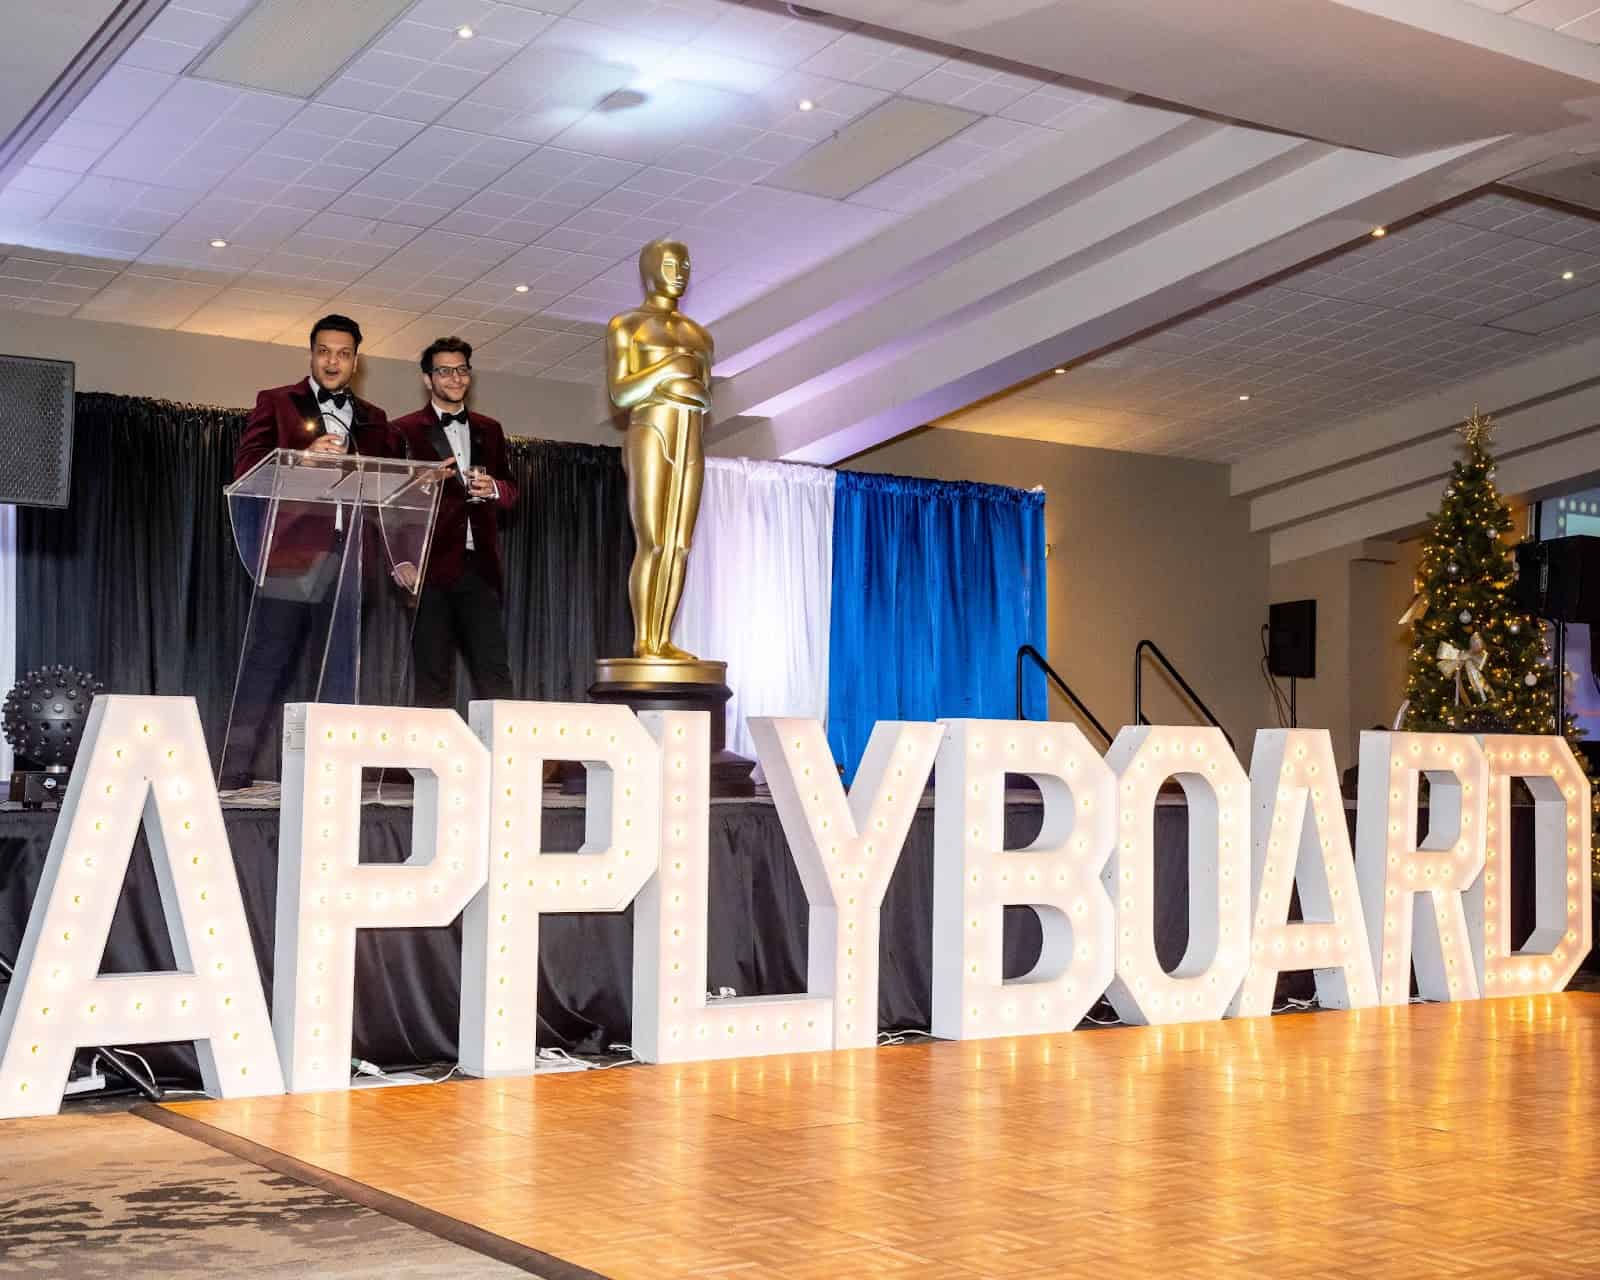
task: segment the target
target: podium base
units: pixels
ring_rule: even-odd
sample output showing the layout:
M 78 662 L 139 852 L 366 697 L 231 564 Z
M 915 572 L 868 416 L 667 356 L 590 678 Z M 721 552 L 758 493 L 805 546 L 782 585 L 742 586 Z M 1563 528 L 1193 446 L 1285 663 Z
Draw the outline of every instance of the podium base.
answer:
M 625 658 L 596 661 L 596 682 L 587 690 L 590 701 L 625 705 L 636 711 L 706 711 L 710 719 L 710 793 L 718 797 L 748 797 L 756 794 L 752 774 L 756 763 L 726 749 L 726 705 L 732 694 L 725 682 L 727 664 L 716 661 Z M 582 794 L 586 789 L 587 772 L 581 763 L 563 764 L 561 775 L 562 791 L 567 794 Z

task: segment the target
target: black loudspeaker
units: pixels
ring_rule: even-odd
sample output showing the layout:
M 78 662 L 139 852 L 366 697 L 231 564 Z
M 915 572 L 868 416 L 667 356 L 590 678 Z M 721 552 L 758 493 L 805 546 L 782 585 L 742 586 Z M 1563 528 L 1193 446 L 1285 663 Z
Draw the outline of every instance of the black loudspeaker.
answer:
M 1316 639 L 1316 600 L 1308 599 L 1299 601 L 1276 603 L 1269 605 L 1268 664 L 1270 673 L 1275 676 L 1308 679 L 1315 677 Z
M 74 424 L 74 363 L 64 361 L 0 355 L 0 504 L 65 508 L 69 503 Z
M 1600 536 L 1571 536 L 1539 542 L 1522 542 L 1515 551 L 1518 572 L 1511 591 L 1512 600 L 1518 609 L 1544 619 L 1570 623 L 1600 623 Z

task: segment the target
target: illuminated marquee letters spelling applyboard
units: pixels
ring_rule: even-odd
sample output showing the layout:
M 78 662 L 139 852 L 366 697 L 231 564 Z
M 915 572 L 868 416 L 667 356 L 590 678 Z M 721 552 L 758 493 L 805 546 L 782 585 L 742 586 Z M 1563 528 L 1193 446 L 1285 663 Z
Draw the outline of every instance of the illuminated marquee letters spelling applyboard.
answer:
M 473 735 L 449 710 L 312 706 L 288 708 L 274 1007 L 269 1020 L 193 700 L 112 696 L 95 701 L 0 1018 L 0 1116 L 53 1112 L 78 1045 L 194 1040 L 207 1089 L 224 1096 L 348 1087 L 357 930 L 446 925 L 465 908 L 462 1063 L 476 1075 L 514 1074 L 534 1069 L 539 915 L 635 908 L 635 1045 L 642 1059 L 661 1062 L 869 1045 L 875 1041 L 879 910 L 935 756 L 934 1031 L 959 1038 L 1070 1030 L 1103 991 L 1128 1021 L 1171 1022 L 1267 1011 L 1279 971 L 1312 968 L 1325 1006 L 1405 1001 L 1413 965 L 1423 995 L 1444 1000 L 1561 990 L 1591 945 L 1588 782 L 1566 742 L 1550 737 L 1365 733 L 1354 876 L 1326 733 L 1282 729 L 1259 734 L 1249 782 L 1216 729 L 1125 729 L 1103 761 L 1070 725 L 1008 722 L 893 723 L 877 726 L 853 788 L 840 786 L 819 724 L 802 720 L 758 720 L 755 734 L 811 908 L 808 992 L 766 997 L 708 999 L 708 721 L 703 713 L 634 714 L 617 706 L 475 703 Z M 177 971 L 103 976 L 97 972 L 139 824 L 148 834 Z M 1190 946 L 1173 972 L 1163 970 L 1153 943 L 1154 814 L 1169 776 L 1188 793 Z M 416 777 L 412 857 L 400 865 L 359 861 L 362 769 L 409 768 Z M 581 760 L 591 767 L 585 845 L 571 854 L 541 847 L 542 769 L 547 760 Z M 1516 940 L 1508 897 L 1512 779 L 1532 792 L 1536 920 L 1530 937 Z M 1043 951 L 1029 975 L 1003 980 L 1002 919 L 1006 905 L 1030 905 L 1040 917 Z M 1044 797 L 1039 837 L 1026 850 L 1005 847 L 1007 773 L 1033 777 Z M 1429 779 L 1429 831 L 1417 840 L 1420 778 Z M 1287 920 L 1296 887 L 1305 919 Z

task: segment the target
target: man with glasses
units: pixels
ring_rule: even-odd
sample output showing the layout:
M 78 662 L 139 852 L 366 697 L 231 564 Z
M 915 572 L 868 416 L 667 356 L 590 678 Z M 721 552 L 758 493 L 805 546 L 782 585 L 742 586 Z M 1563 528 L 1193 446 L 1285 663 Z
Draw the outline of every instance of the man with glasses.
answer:
M 423 383 L 429 395 L 428 407 L 392 421 L 408 442 L 411 458 L 442 461 L 448 474 L 441 491 L 435 528 L 412 635 L 416 701 L 421 706 L 454 706 L 453 676 L 456 653 L 462 654 L 478 699 L 509 699 L 515 697 L 506 644 L 503 605 L 503 575 L 497 527 L 499 513 L 514 508 L 519 493 L 510 473 L 502 424 L 466 408 L 472 377 L 470 344 L 457 337 L 443 337 L 430 344 L 420 356 Z

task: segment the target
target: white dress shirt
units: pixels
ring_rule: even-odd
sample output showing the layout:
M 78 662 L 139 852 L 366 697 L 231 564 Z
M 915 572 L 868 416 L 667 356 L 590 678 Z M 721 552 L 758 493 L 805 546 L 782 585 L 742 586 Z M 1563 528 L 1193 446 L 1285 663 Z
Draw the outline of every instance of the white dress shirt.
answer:
M 470 431 L 467 425 L 454 420 L 444 424 L 445 433 L 455 459 L 462 482 L 466 485 L 471 462 L 471 450 Z M 470 519 L 467 524 L 465 546 L 468 551 L 476 549 Z M 453 411 L 441 408 L 437 402 L 433 402 L 434 411 L 440 420 Z
M 353 395 L 348 389 L 343 393 L 346 397 L 343 408 L 332 401 L 320 402 L 316 399 L 320 387 L 309 375 L 307 381 L 313 400 L 320 414 L 324 430 L 330 435 L 336 437 L 348 451 L 350 430 L 353 419 Z

